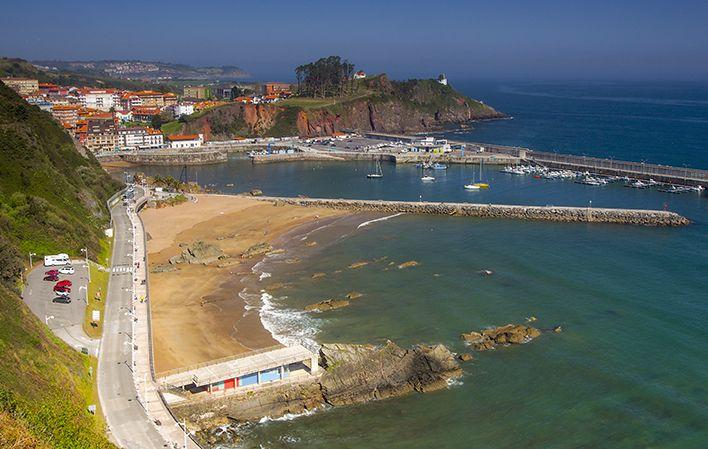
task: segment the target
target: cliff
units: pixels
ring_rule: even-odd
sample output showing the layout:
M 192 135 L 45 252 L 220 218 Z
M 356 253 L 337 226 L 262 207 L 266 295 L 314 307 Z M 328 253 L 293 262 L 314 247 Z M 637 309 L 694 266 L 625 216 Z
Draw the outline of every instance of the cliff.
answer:
M 473 120 L 500 118 L 503 114 L 484 104 L 463 95 L 447 85 L 443 85 L 433 80 L 391 81 L 385 74 L 360 81 L 351 95 L 341 98 L 312 99 L 308 98 L 293 98 L 272 104 L 249 105 L 245 104 L 230 104 L 214 109 L 196 117 L 188 119 L 183 126 L 185 132 L 204 132 L 211 140 L 226 140 L 238 136 L 325 136 L 343 130 L 373 131 L 399 133 L 432 131 L 467 123 Z

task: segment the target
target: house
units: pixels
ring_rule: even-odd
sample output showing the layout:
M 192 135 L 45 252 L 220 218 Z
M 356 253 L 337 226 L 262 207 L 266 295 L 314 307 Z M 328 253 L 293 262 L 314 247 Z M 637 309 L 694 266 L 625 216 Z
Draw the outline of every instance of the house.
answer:
M 366 73 L 362 70 L 358 71 L 353 75 L 354 80 L 355 79 L 363 79 L 367 77 Z
M 253 99 L 254 98 L 245 96 L 235 97 L 234 101 L 237 102 L 245 104 L 249 104 L 253 103 Z
M 276 95 L 280 96 L 282 94 L 289 95 L 291 91 L 291 86 L 289 83 L 275 82 L 270 82 L 263 85 L 263 91 L 264 95 Z
M 174 149 L 178 149 L 193 148 L 200 147 L 203 143 L 203 134 L 191 134 L 189 135 L 169 135 L 168 139 L 170 142 L 170 148 Z
M 0 80 L 9 87 L 14 90 L 21 95 L 28 95 L 39 90 L 39 84 L 37 79 L 8 77 L 0 78 Z
M 119 110 L 115 112 L 115 114 L 116 118 L 121 122 L 128 122 L 133 121 L 133 114 L 131 110 Z
M 84 144 L 88 150 L 95 152 L 106 151 L 111 151 L 117 148 L 118 138 L 115 120 L 112 114 L 108 113 L 98 114 L 94 114 L 86 119 L 86 128 Z
M 133 120 L 137 121 L 146 122 L 151 122 L 154 116 L 159 116 L 161 111 L 159 107 L 138 106 L 140 107 L 135 107 L 131 110 L 133 118 Z
M 194 113 L 194 104 L 190 102 L 181 102 L 173 106 L 174 115 L 177 119 L 182 116 L 190 115 Z
M 79 111 L 82 107 L 79 105 L 53 105 L 51 112 L 53 117 L 63 125 L 68 125 L 73 128 L 75 127 L 79 118 Z

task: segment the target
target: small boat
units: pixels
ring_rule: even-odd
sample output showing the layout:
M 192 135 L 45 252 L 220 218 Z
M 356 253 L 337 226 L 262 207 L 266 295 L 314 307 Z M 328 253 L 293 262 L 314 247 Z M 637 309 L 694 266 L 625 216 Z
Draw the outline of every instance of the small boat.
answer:
M 468 184 L 464 185 L 464 189 L 469 190 L 479 190 L 480 188 L 477 184 L 473 183 Z
M 380 163 L 380 161 L 376 161 L 376 172 L 374 173 L 367 174 L 367 178 L 372 179 L 378 179 L 383 178 L 383 175 Z
M 642 189 L 649 187 L 649 184 L 647 184 L 643 182 L 640 180 L 636 180 L 636 181 L 629 184 L 626 184 L 625 187 L 629 187 L 633 188 Z
M 481 189 L 487 189 L 489 188 L 489 184 L 480 182 L 476 183 L 474 183 L 474 185 Z
M 448 166 L 444 164 L 435 163 L 430 167 L 434 170 L 447 170 Z
M 426 182 L 434 181 L 435 179 L 434 177 L 427 175 L 421 177 L 421 181 Z
M 224 185 L 227 187 L 234 187 L 234 184 L 232 183 L 228 183 Z

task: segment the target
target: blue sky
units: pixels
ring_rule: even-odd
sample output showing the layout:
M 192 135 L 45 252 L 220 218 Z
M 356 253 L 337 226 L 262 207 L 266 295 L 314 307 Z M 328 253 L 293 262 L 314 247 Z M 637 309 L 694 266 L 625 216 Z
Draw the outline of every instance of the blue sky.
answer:
M 142 59 L 202 65 L 238 65 L 261 79 L 290 79 L 297 64 L 332 54 L 342 55 L 367 72 L 386 72 L 395 78 L 430 77 L 442 71 L 457 79 L 492 78 L 541 79 L 708 79 L 708 1 L 575 1 L 571 0 L 501 1 L 334 1 L 190 1 L 47 1 L 6 1 L 0 15 L 0 55 L 36 59 Z

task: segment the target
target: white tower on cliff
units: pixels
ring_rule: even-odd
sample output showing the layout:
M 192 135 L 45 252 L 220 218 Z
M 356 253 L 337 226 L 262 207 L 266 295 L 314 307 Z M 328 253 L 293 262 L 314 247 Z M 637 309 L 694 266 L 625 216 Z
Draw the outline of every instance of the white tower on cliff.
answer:
M 438 76 L 437 80 L 440 84 L 444 85 L 448 85 L 448 81 L 445 74 L 443 73 L 442 73 Z

